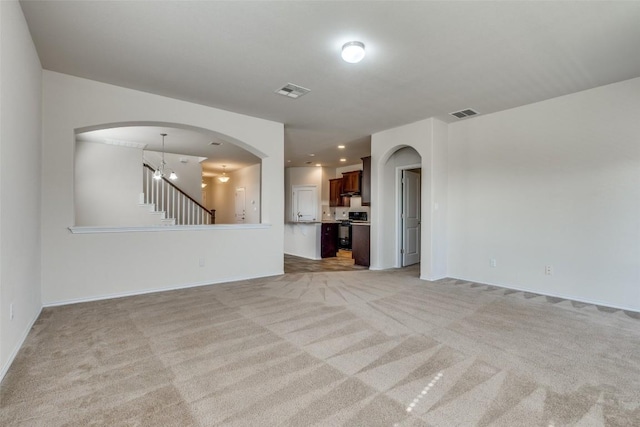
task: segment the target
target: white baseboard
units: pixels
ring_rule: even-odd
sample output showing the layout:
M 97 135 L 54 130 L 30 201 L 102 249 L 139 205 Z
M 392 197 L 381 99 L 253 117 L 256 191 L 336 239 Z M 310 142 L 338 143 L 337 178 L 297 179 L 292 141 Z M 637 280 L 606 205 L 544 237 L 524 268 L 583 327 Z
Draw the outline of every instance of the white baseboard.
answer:
M 517 291 L 533 293 L 539 295 L 552 297 L 594 305 L 596 305 L 613 308 L 621 310 L 636 312 L 640 312 L 639 308 L 633 308 L 616 305 L 607 302 L 585 299 L 580 297 L 551 293 L 543 293 L 536 289 L 524 288 L 501 284 L 485 282 L 480 282 L 470 279 L 447 276 L 446 278 L 465 281 L 498 287 Z
M 283 270 L 272 274 L 251 276 L 234 276 L 212 281 L 208 281 L 196 282 L 174 285 L 166 287 L 152 288 L 127 292 L 100 295 L 47 302 L 43 303 L 43 307 L 52 307 L 96 301 L 134 296 L 160 292 L 184 289 L 195 287 L 205 286 L 226 283 L 230 283 L 247 280 L 270 277 L 276 276 L 284 274 Z
M 42 306 L 38 311 L 25 330 L 10 355 L 6 363 L 2 368 L 0 372 L 0 383 L 4 378 L 5 376 L 22 346 L 33 326 L 39 317 L 42 311 Z
M 421 274 L 420 279 L 421 280 L 430 281 L 434 281 L 446 278 L 449 276 L 441 275 L 433 277 L 422 276 Z
M 285 251 L 284 254 L 294 256 L 311 260 L 320 260 L 323 258 L 311 257 L 300 254 L 288 252 Z

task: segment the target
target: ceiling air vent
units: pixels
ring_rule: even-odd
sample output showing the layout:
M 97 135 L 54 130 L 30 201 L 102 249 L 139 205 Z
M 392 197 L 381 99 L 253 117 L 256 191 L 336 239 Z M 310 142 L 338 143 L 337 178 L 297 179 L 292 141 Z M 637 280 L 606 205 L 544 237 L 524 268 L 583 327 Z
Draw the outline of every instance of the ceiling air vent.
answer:
M 127 147 L 131 148 L 144 149 L 146 148 L 147 144 L 129 141 L 106 138 L 103 140 L 104 144 L 110 145 Z
M 466 109 L 459 111 L 450 113 L 450 115 L 452 115 L 460 119 L 479 114 L 478 112 L 472 109 Z
M 276 90 L 275 93 L 294 99 L 296 99 L 310 92 L 310 89 L 305 88 L 294 84 L 289 83 L 281 88 Z

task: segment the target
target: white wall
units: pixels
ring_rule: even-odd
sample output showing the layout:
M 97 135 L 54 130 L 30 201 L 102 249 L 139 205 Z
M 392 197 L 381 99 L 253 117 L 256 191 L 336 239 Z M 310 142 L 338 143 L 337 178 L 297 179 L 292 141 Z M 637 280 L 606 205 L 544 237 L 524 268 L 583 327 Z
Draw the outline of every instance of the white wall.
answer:
M 131 226 L 149 223 L 149 218 L 145 223 L 143 217 L 144 211 L 139 207 L 140 197 L 142 191 L 142 149 L 110 145 L 99 143 L 78 141 L 76 144 L 75 163 L 74 195 L 75 199 L 75 225 L 82 226 Z
M 335 169 L 332 168 L 322 167 L 321 186 L 319 189 L 320 195 L 320 199 L 321 217 L 320 215 L 321 220 L 332 220 L 334 217 L 331 210 L 330 205 L 330 184 L 329 180 L 335 178 Z
M 254 164 L 226 174 L 230 177 L 228 182 L 222 183 L 215 177 L 211 178 L 206 181 L 208 185 L 206 189 L 210 191 L 211 197 L 211 201 L 207 207 L 216 210 L 216 223 L 221 224 L 232 224 L 236 222 L 235 215 L 235 195 L 236 189 L 241 188 L 245 189 L 246 208 L 245 223 L 250 224 L 256 224 L 260 223 L 260 210 L 261 203 L 260 196 L 260 164 Z
M 316 185 L 318 197 L 317 203 L 318 209 L 317 218 L 323 218 L 322 206 L 323 184 L 326 177 L 326 171 L 323 173 L 323 168 L 317 167 L 290 167 L 285 170 L 285 221 L 288 222 L 294 221 L 292 214 L 292 186 L 297 185 Z M 329 184 L 327 178 L 327 186 Z
M 635 310 L 640 309 L 640 78 L 622 82 L 456 123 L 449 126 L 449 177 L 448 252 L 450 276 Z M 553 275 L 544 275 L 545 264 L 553 266 Z M 497 260 L 497 268 L 489 267 L 492 258 Z
M 442 121 L 434 120 L 432 130 L 432 157 L 431 168 L 423 173 L 430 173 L 432 201 L 430 207 L 431 211 L 432 249 L 432 262 L 431 266 L 432 272 L 432 277 L 437 278 L 447 277 L 448 271 L 447 260 L 448 248 L 447 225 L 448 203 L 448 125 Z
M 422 168 L 421 181 L 422 194 L 421 211 L 421 278 L 432 280 L 446 276 L 446 232 L 445 221 L 440 214 L 434 214 L 436 204 L 439 212 L 447 212 L 446 181 L 447 174 L 446 155 L 447 124 L 435 119 L 428 119 L 380 132 L 372 135 L 372 189 L 371 212 L 371 269 L 383 269 L 399 267 L 398 256 L 400 250 L 399 229 L 399 219 L 397 215 L 397 207 L 400 202 L 398 170 L 409 165 L 418 165 Z M 410 146 L 417 154 L 410 150 L 397 151 Z
M 285 224 L 284 253 L 310 259 L 317 260 L 321 259 L 321 223 L 292 223 L 290 222 Z
M 351 165 L 348 165 L 336 168 L 335 173 L 335 178 L 342 178 L 342 174 L 348 172 L 360 170 L 363 170 L 363 165 L 361 161 L 360 163 Z
M 283 146 L 283 125 L 243 115 L 48 71 L 43 71 L 43 157 L 47 159 L 43 167 L 42 225 L 42 297 L 45 305 L 200 284 L 278 274 L 283 272 Z M 262 152 L 265 156 L 262 161 L 261 215 L 262 223 L 272 225 L 263 227 L 247 226 L 211 228 L 203 231 L 194 230 L 126 233 L 71 234 L 67 227 L 73 224 L 73 168 L 74 130 L 109 123 L 124 123 L 133 121 L 179 124 L 213 130 L 241 142 L 243 147 L 253 152 Z M 204 261 L 204 267 L 199 267 L 200 259 Z
M 4 375 L 41 309 L 40 281 L 41 269 L 40 249 L 41 181 L 41 66 L 19 4 L 14 1 L 1 1 L 0 6 L 0 381 Z M 9 319 L 9 305 L 13 303 L 14 313 L 13 321 Z
M 228 204 L 231 199 L 231 190 L 227 183 L 222 183 L 215 177 L 211 177 L 206 181 L 208 185 L 207 188 L 210 199 L 207 208 L 216 210 L 216 224 L 229 224 L 234 223 L 234 208 Z
M 233 187 L 233 194 L 237 188 L 245 188 L 246 208 L 245 223 L 251 224 L 260 222 L 260 165 L 256 164 L 237 170 L 230 174 L 231 178 L 227 184 L 231 184 Z M 235 200 L 229 205 L 235 207 Z

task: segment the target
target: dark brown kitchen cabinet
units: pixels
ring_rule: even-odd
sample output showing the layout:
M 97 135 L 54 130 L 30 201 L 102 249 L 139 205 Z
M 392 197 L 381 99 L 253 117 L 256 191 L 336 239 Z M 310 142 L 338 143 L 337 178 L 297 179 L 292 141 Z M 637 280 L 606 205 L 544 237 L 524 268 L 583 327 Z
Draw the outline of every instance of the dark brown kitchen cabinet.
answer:
M 346 172 L 343 173 L 343 193 L 360 193 L 361 187 L 360 189 L 361 173 L 362 173 L 359 169 L 358 171 Z
M 337 255 L 338 247 L 338 228 L 339 224 L 335 223 L 323 223 L 321 227 L 321 257 L 324 258 L 334 257 Z
M 367 156 L 362 158 L 363 164 L 362 178 L 361 185 L 361 202 L 362 206 L 370 206 L 371 198 L 371 156 Z
M 329 180 L 330 184 L 330 207 L 334 207 L 349 206 L 347 198 L 340 196 L 343 192 L 343 181 L 342 177 L 337 179 L 333 179 Z
M 352 225 L 352 255 L 355 264 L 369 267 L 370 263 L 370 225 Z

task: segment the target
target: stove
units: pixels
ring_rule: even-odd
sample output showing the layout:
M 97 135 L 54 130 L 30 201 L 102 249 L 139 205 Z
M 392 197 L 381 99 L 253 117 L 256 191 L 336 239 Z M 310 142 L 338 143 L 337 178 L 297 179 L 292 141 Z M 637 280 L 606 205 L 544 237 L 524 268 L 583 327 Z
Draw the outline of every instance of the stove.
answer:
M 361 212 L 355 211 L 353 212 L 349 212 L 349 219 L 341 222 L 338 229 L 338 247 L 341 249 L 351 250 L 352 246 L 352 223 L 363 222 L 367 222 L 368 218 L 367 212 Z

